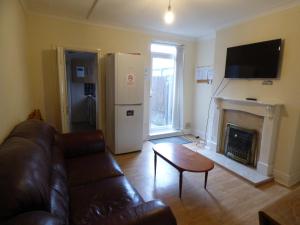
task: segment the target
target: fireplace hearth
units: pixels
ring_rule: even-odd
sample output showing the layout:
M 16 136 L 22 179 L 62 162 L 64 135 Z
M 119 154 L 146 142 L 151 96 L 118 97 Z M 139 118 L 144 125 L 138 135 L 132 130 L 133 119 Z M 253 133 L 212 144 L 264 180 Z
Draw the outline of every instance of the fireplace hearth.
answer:
M 256 167 L 256 163 L 257 141 L 257 131 L 255 130 L 248 129 L 229 123 L 228 123 L 226 127 L 224 153 L 224 155 L 232 159 L 249 166 Z

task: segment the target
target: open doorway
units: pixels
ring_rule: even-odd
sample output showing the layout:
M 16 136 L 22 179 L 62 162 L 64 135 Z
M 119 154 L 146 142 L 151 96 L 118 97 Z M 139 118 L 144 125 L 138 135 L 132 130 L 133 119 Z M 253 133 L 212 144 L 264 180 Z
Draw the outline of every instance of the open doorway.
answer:
M 62 61 L 59 65 L 59 74 L 60 94 L 61 104 L 62 126 L 63 133 L 64 132 L 92 131 L 91 130 L 101 129 L 100 124 L 100 119 L 101 121 L 99 106 L 100 108 L 99 95 L 100 80 L 98 75 L 99 73 L 99 52 L 89 52 L 72 50 L 58 49 L 58 60 Z
M 70 124 L 70 130 L 74 132 L 78 131 L 95 130 L 96 128 L 96 92 L 97 70 L 97 56 L 95 53 L 72 51 L 65 51 L 66 67 L 67 82 L 68 94 L 68 100 Z

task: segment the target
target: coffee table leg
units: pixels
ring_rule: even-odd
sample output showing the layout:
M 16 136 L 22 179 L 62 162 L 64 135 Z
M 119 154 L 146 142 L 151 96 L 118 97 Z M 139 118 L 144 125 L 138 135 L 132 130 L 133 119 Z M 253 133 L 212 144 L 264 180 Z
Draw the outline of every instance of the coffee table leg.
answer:
M 182 190 L 182 178 L 183 172 L 181 171 L 179 171 L 179 197 L 181 200 Z
M 156 178 L 156 174 L 157 162 L 157 155 L 158 154 L 154 153 L 154 175 Z
M 207 184 L 208 172 L 205 172 L 205 177 L 204 188 L 206 189 Z

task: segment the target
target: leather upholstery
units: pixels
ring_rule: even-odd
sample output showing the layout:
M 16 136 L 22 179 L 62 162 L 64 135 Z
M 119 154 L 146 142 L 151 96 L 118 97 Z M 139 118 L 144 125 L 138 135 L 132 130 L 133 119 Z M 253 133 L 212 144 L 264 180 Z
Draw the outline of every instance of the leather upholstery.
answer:
M 76 186 L 85 184 L 97 181 L 104 178 L 111 177 L 119 176 L 123 175 L 123 173 L 118 165 L 109 153 L 104 152 L 104 153 L 91 154 L 77 158 L 71 158 L 66 160 L 68 174 L 69 176 L 69 186 Z
M 16 126 L 9 135 L 8 139 L 12 137 L 21 137 L 31 141 L 32 142 L 38 145 L 44 150 L 46 150 L 50 157 L 51 151 L 51 147 L 53 143 L 54 139 L 54 135 L 56 132 L 54 128 L 43 122 L 39 120 L 31 119 L 33 120 L 28 120 L 21 123 Z
M 101 131 L 71 134 L 58 134 L 52 127 L 45 123 L 37 120 L 28 120 L 16 126 L 0 147 L 0 224 L 9 225 L 60 225 L 65 224 L 81 225 L 85 224 L 98 225 L 105 224 L 116 225 L 126 224 L 131 225 L 175 225 L 176 221 L 169 207 L 158 201 L 145 203 L 139 194 L 130 184 L 111 154 L 105 151 L 105 144 L 103 135 Z
M 65 157 L 69 158 L 74 157 L 76 157 L 82 155 L 86 155 L 91 153 L 95 153 L 100 151 L 104 152 L 105 150 L 105 146 L 104 137 L 102 131 L 98 130 L 97 131 L 83 132 L 72 133 L 64 134 L 59 135 L 58 139 L 60 146 L 64 149 Z
M 128 207 L 136 206 L 143 203 L 141 196 L 135 191 L 124 176 L 119 176 L 121 177 L 108 178 L 95 183 L 90 184 L 86 186 L 83 186 L 71 188 L 71 218 L 72 224 L 76 225 L 83 224 L 91 224 L 90 220 L 91 221 L 97 218 L 101 218 L 108 217 L 112 214 L 121 210 Z
M 3 223 L 0 224 L 4 225 L 64 225 L 64 223 L 60 220 L 51 214 L 47 212 L 43 211 L 33 211 L 22 214 L 20 214 L 16 216 L 10 220 L 6 221 Z
M 68 183 L 67 173 L 66 172 L 63 153 L 57 146 L 54 146 L 52 150 L 52 167 L 51 169 L 52 171 L 50 183 L 50 204 L 49 209 L 51 213 L 61 219 L 66 224 L 68 224 L 69 208 L 69 197 L 68 193 L 69 193 L 67 182 Z
M 127 225 L 173 225 L 177 223 L 172 213 L 170 208 L 165 206 L 162 202 L 157 200 L 153 200 L 143 204 L 138 205 L 134 207 L 129 207 L 112 215 L 109 217 L 98 218 L 95 220 L 91 221 L 91 225 L 101 224 L 102 225 L 119 225 L 117 224 Z
M 26 139 L 18 137 L 11 137 L 1 146 L 0 153 L 0 221 L 20 213 L 38 209 L 45 210 L 47 209 L 49 200 L 49 191 L 50 167 L 50 161 L 45 152 L 41 148 L 41 147 Z

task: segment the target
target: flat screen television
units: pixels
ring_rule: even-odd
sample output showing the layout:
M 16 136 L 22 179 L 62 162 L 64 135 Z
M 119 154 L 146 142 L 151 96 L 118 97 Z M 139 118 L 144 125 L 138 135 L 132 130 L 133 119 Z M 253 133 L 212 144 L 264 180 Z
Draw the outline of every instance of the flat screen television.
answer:
M 250 44 L 227 48 L 226 66 L 225 71 L 225 78 L 256 79 L 270 79 L 278 77 L 281 46 L 282 41 L 281 39 L 273 40 Z

